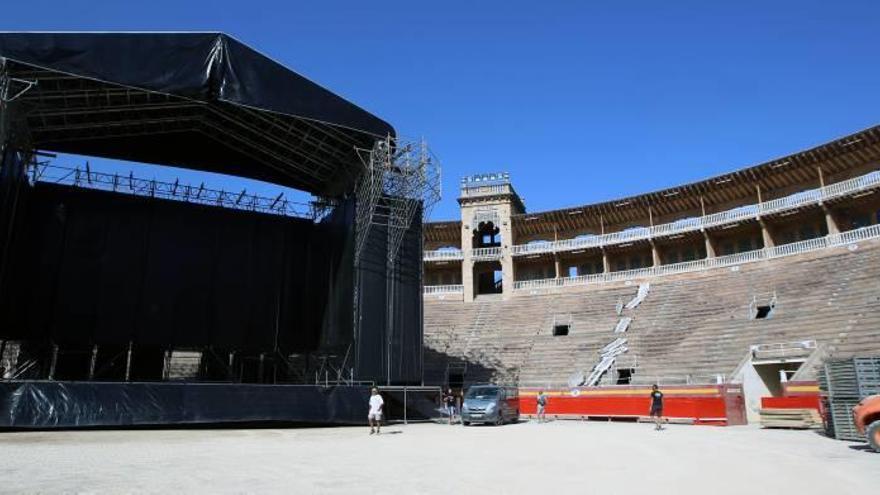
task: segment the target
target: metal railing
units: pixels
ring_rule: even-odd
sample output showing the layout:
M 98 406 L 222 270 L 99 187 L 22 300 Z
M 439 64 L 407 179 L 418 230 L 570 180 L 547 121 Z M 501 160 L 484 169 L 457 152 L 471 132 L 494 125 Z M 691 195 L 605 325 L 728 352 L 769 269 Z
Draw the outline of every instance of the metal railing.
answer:
M 816 189 L 804 191 L 785 197 L 752 205 L 747 205 L 726 211 L 703 216 L 683 219 L 670 223 L 647 227 L 638 227 L 618 232 L 550 242 L 515 245 L 510 249 L 513 256 L 558 252 L 594 247 L 598 247 L 666 236 L 709 228 L 795 209 L 807 205 L 817 204 L 826 200 L 880 187 L 880 170 L 862 176 L 846 180 Z
M 431 286 L 425 285 L 423 292 L 425 295 L 448 294 L 463 294 L 464 290 L 463 285 L 435 285 Z
M 459 260 L 463 260 L 463 251 L 456 249 L 455 250 L 449 249 L 440 249 L 442 250 L 424 251 L 423 254 L 423 261 L 438 261 Z
M 816 340 L 804 340 L 806 341 L 751 345 L 750 350 L 753 358 L 758 359 L 788 358 L 795 357 L 804 357 L 810 354 L 818 348 Z
M 461 187 L 460 194 L 462 198 L 498 194 L 511 194 L 513 191 L 510 184 L 496 184 L 492 185 L 472 185 Z
M 847 245 L 864 240 L 880 238 L 880 224 L 831 235 L 823 237 L 767 248 L 730 255 L 646 268 L 580 276 L 575 277 L 518 281 L 514 283 L 514 290 L 546 289 L 639 279 L 704 270 L 713 268 L 733 266 L 758 261 L 806 253 L 832 247 Z
M 476 248 L 471 250 L 471 257 L 475 260 L 491 260 L 500 259 L 502 256 L 502 247 L 490 247 L 488 248 Z

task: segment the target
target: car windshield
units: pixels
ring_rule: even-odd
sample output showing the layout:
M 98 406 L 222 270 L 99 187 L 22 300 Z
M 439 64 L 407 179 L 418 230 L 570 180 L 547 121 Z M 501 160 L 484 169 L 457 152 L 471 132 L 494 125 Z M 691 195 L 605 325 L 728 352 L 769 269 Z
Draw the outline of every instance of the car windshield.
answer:
M 498 397 L 499 393 L 499 389 L 494 387 L 475 387 L 469 389 L 466 396 L 467 399 L 477 399 L 481 400 L 486 399 L 494 399 Z

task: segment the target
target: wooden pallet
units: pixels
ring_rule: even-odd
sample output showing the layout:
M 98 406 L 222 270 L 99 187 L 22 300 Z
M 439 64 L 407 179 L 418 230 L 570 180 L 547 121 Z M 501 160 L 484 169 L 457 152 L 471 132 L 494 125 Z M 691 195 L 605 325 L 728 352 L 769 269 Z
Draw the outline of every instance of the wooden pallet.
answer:
M 788 428 L 799 429 L 818 428 L 823 426 L 822 420 L 818 412 L 814 409 L 772 409 L 760 409 L 760 419 L 762 427 L 767 428 Z

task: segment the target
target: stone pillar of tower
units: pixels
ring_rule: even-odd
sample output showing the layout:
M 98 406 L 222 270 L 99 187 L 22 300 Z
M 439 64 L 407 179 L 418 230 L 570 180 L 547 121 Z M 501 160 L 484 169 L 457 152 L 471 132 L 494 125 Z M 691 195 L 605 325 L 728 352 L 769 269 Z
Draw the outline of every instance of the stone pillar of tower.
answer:
M 840 233 L 840 229 L 834 214 L 832 210 L 825 204 L 823 202 L 822 207 L 824 213 L 827 230 L 828 234 L 834 235 Z
M 775 247 L 775 242 L 773 236 L 772 230 L 770 227 L 763 219 L 759 218 L 764 246 L 766 248 L 770 248 Z
M 710 236 L 706 230 L 702 230 L 703 236 L 704 236 L 706 256 L 708 258 L 712 258 L 716 257 L 716 249 L 714 240 Z
M 655 242 L 652 239 L 650 243 L 652 254 L 652 266 L 657 267 L 661 266 L 662 262 L 660 252 Z
M 505 299 L 511 297 L 515 278 L 512 248 L 515 244 L 512 216 L 525 212 L 524 205 L 510 182 L 509 173 L 495 173 L 493 174 L 479 174 L 463 178 L 461 184 L 459 201 L 462 227 L 461 238 L 461 247 L 463 254 L 462 271 L 462 282 L 464 286 L 464 301 L 471 301 L 480 295 L 481 289 L 486 290 L 488 283 L 488 273 L 500 269 L 501 275 L 501 294 Z

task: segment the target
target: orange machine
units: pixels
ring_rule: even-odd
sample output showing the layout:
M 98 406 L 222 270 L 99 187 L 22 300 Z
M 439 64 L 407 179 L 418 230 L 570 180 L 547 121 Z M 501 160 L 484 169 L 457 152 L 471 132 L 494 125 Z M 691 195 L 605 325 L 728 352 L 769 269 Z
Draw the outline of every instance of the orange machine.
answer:
M 880 395 L 872 395 L 860 401 L 853 409 L 854 424 L 859 432 L 867 437 L 867 441 L 875 451 L 880 452 Z

